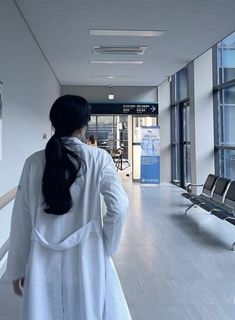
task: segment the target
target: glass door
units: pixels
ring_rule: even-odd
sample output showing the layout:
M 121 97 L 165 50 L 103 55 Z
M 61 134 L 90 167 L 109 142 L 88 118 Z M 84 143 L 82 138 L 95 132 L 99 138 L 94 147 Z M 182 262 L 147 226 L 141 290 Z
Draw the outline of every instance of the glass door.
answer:
M 111 154 L 116 164 L 117 169 L 123 170 L 130 166 L 128 155 L 128 115 L 92 115 L 89 124 L 87 132 L 87 138 L 92 134 L 97 141 L 97 147 L 104 149 Z

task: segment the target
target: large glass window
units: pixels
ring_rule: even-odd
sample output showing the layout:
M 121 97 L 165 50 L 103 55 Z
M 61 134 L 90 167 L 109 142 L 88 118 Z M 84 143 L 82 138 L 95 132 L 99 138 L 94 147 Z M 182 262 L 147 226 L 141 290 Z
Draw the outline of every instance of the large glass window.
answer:
M 183 104 L 183 111 L 182 109 L 183 114 L 182 116 L 183 138 L 184 162 L 183 169 L 184 167 L 184 175 L 183 173 L 184 179 L 184 186 L 188 186 L 186 185 L 191 182 L 191 148 L 190 129 L 190 107 L 189 102 Z
M 218 109 L 219 122 L 218 126 L 219 130 L 219 143 L 222 144 L 231 144 L 235 145 L 235 87 L 230 87 L 220 90 L 218 93 L 218 97 L 219 111 Z
M 172 77 L 171 88 L 171 121 L 172 143 L 172 182 L 182 187 L 186 187 L 191 181 L 191 154 L 190 131 L 190 103 L 188 97 L 188 73 L 187 68 L 183 68 Z
M 176 101 L 179 101 L 187 98 L 188 96 L 188 89 L 187 72 L 187 68 L 184 68 L 177 72 L 175 76 L 176 78 Z
M 217 84 L 221 84 L 231 80 L 235 78 L 235 33 L 232 33 L 232 34 L 219 43 L 217 47 L 217 69 L 218 75 Z
M 179 144 L 179 105 L 173 105 L 171 111 L 172 109 L 171 116 L 171 120 L 172 140 L 172 180 L 175 184 L 179 184 L 180 180 L 180 160 L 179 162 L 180 157 L 180 153 L 179 149 L 180 145 Z
M 235 180 L 235 150 L 227 149 L 223 149 L 223 148 L 218 150 L 219 156 L 219 174 L 222 176 L 230 178 L 230 179 Z
M 218 44 L 214 49 L 216 51 L 214 65 L 214 85 L 215 97 L 214 101 L 215 125 L 215 149 L 216 169 L 216 173 L 231 179 L 235 179 L 235 33 L 233 33 Z

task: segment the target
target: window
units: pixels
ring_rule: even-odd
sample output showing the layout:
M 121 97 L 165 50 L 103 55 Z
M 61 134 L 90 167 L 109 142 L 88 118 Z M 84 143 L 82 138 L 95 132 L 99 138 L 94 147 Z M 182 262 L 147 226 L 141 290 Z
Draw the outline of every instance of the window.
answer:
M 183 69 L 176 73 L 175 78 L 176 76 L 176 101 L 179 101 L 187 98 L 188 96 L 188 91 L 187 72 L 187 68 L 183 68 Z
M 180 178 L 179 155 L 179 110 L 179 105 L 173 105 L 171 111 L 171 123 L 172 143 L 172 181 L 177 184 L 179 184 Z
M 220 84 L 225 83 L 233 79 L 235 79 L 235 33 L 232 33 L 232 34 L 219 43 L 217 47 L 217 73 L 218 77 L 217 80 L 217 84 Z
M 223 176 L 232 179 L 230 180 L 235 180 L 235 150 L 227 149 L 223 149 L 223 148 L 218 150 L 219 156 L 219 174 Z
M 218 109 L 219 122 L 218 126 L 219 130 L 219 143 L 222 144 L 230 144 L 235 145 L 235 87 L 230 87 L 218 91 L 218 105 L 219 111 Z
M 186 187 L 191 181 L 191 154 L 190 131 L 190 103 L 188 97 L 188 69 L 185 67 L 174 75 L 171 82 L 171 136 L 172 144 L 171 142 L 172 150 L 172 182 L 182 187 Z
M 215 96 L 214 103 L 215 125 L 215 149 L 216 173 L 231 179 L 235 179 L 235 101 L 235 33 L 233 33 L 218 44 L 214 49 L 216 53 L 214 55 L 215 59 L 214 64 L 214 88 Z

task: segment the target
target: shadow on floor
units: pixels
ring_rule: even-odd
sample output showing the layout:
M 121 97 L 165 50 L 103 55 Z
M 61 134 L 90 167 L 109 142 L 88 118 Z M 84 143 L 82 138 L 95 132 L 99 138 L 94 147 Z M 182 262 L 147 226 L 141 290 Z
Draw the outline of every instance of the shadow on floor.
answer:
M 211 248 L 212 247 L 219 249 L 231 250 L 232 244 L 228 244 L 225 239 L 221 238 L 218 232 L 221 227 L 217 228 L 219 223 L 223 222 L 211 215 L 207 213 L 203 214 L 203 213 L 190 214 L 184 215 L 183 211 L 182 214 L 173 213 L 169 215 L 170 217 L 179 228 L 191 238 L 191 240 L 197 241 L 199 245 L 200 244 Z

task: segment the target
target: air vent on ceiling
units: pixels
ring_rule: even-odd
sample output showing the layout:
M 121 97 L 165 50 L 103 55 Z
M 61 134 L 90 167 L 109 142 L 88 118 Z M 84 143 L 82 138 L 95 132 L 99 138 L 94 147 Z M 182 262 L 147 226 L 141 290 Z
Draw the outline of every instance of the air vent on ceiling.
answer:
M 146 46 L 138 46 L 135 45 L 131 46 L 93 46 L 93 52 L 100 54 L 119 54 L 130 55 L 128 54 L 137 55 L 143 55 L 148 47 Z

